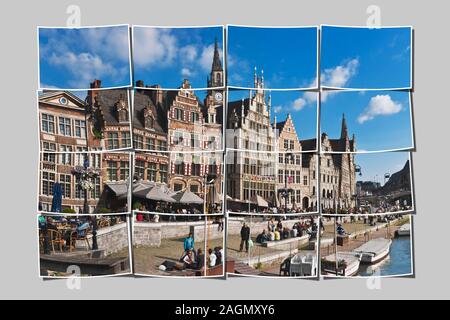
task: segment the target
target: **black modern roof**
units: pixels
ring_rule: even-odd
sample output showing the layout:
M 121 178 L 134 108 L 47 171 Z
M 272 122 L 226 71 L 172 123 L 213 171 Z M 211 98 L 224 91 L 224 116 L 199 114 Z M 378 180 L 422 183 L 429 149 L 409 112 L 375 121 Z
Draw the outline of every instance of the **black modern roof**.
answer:
M 280 133 L 283 129 L 286 123 L 286 121 L 281 121 L 283 122 L 277 122 L 276 125 L 276 130 L 277 128 Z
M 300 143 L 302 147 L 302 151 L 309 151 L 316 150 L 317 146 L 317 139 L 313 138 L 314 139 L 300 140 Z

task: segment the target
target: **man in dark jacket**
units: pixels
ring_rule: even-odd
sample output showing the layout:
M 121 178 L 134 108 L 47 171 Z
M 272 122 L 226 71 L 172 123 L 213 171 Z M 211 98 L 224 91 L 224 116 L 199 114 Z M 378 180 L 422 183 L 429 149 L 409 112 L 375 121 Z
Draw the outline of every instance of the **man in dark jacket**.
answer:
M 249 246 L 250 232 L 250 228 L 246 225 L 248 224 L 244 223 L 240 233 L 241 235 L 240 249 L 239 252 L 243 252 L 242 251 L 245 243 L 246 252 L 248 252 Z

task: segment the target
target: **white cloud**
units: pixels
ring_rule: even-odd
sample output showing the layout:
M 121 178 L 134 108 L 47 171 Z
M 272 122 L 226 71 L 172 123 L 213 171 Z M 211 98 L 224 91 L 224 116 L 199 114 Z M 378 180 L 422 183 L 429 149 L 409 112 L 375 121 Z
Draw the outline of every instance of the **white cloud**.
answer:
M 211 70 L 212 63 L 214 54 L 214 45 L 212 44 L 208 46 L 202 48 L 200 57 L 198 61 L 199 66 L 204 70 L 208 71 Z
M 282 106 L 280 105 L 278 105 L 273 108 L 273 109 L 275 113 L 277 113 L 281 112 L 282 108 Z
M 180 46 L 180 41 L 169 29 L 140 28 L 136 28 L 134 34 L 134 62 L 138 67 L 149 68 L 155 66 L 160 67 L 172 67 L 178 65 L 181 74 L 185 77 L 192 76 L 197 73 L 195 70 L 200 69 L 204 71 L 210 71 L 212 64 L 214 52 L 214 43 L 205 46 L 199 43 L 188 43 L 184 46 Z M 220 56 L 222 60 L 222 54 L 219 50 Z
M 326 69 L 321 75 L 321 81 L 324 86 L 335 87 L 344 87 L 353 76 L 357 73 L 359 65 L 359 61 L 356 57 L 355 59 L 350 60 L 344 65 L 340 65 L 333 68 Z
M 348 83 L 351 78 L 357 73 L 359 65 L 359 59 L 351 59 L 346 63 L 342 65 L 337 66 L 333 68 L 326 69 L 321 75 L 321 80 L 322 84 L 327 86 L 334 87 L 345 87 Z M 303 98 L 307 104 L 316 103 L 317 99 L 317 93 L 309 91 L 303 94 Z M 336 93 L 329 91 L 323 91 L 321 95 L 322 102 L 324 102 L 331 96 Z M 315 79 L 310 83 L 309 87 L 315 87 L 317 84 L 317 79 Z
M 144 28 L 134 28 L 134 62 L 137 66 L 146 68 L 156 64 L 161 65 L 168 65 L 173 62 L 179 50 L 176 37 L 170 34 L 170 31 L 164 29 Z
M 196 59 L 198 54 L 197 52 L 197 48 L 193 45 L 189 45 L 182 47 L 179 52 L 180 56 L 180 59 L 186 63 L 191 63 Z
M 128 42 L 129 35 L 128 28 L 123 28 L 119 33 L 117 28 L 90 28 L 86 30 L 86 34 L 78 41 L 84 41 L 89 48 L 92 52 L 111 59 L 119 59 L 122 61 L 129 62 L 129 46 Z
M 182 68 L 181 71 L 181 75 L 184 77 L 188 77 L 192 76 L 193 72 L 188 68 Z
M 118 69 L 110 63 L 104 62 L 100 56 L 87 53 L 81 53 L 77 54 L 72 52 L 66 52 L 60 55 L 53 53 L 48 60 L 49 64 L 63 68 L 71 72 L 74 76 L 71 84 L 73 85 L 86 87 L 93 79 L 101 79 L 105 77 L 109 77 L 114 78 L 123 77 L 127 70 L 123 69 Z
M 292 107 L 295 111 L 299 111 L 303 109 L 307 104 L 307 102 L 304 98 L 300 97 L 293 101 L 292 106 Z
M 371 98 L 369 104 L 364 111 L 358 118 L 358 122 L 361 124 L 365 122 L 373 119 L 378 116 L 385 116 L 395 114 L 401 111 L 402 107 L 401 103 L 393 101 L 390 95 L 378 95 Z

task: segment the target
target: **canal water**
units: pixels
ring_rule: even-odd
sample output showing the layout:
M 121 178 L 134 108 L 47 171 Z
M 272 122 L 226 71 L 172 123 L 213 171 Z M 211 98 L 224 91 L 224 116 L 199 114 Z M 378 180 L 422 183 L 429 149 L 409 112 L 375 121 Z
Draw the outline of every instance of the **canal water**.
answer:
M 410 237 L 401 237 L 393 239 L 391 247 L 390 255 L 382 261 L 374 265 L 364 266 L 366 265 L 361 265 L 359 271 L 359 276 L 370 276 L 374 275 L 379 276 L 391 276 L 409 274 L 412 272 L 411 259 L 411 244 Z

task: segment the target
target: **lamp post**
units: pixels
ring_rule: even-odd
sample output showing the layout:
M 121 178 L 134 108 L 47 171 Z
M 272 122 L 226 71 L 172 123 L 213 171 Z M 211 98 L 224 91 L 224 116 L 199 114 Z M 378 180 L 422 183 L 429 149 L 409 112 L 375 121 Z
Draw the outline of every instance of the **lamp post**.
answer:
M 84 197 L 83 214 L 89 214 L 88 197 L 88 191 L 95 189 L 95 184 L 91 181 L 98 177 L 99 173 L 93 168 L 89 168 L 89 161 L 87 153 L 85 160 L 84 158 L 83 167 L 79 166 L 75 167 L 72 171 L 72 175 L 78 178 L 78 187 L 84 191 Z M 98 250 L 97 237 L 97 220 L 95 215 L 93 216 L 92 225 L 93 229 L 92 236 L 93 234 L 92 241 L 92 250 Z
M 359 192 L 363 191 L 362 190 L 362 182 L 361 184 L 361 189 L 358 193 L 358 190 L 354 190 L 356 191 L 355 194 L 356 194 L 355 198 L 355 202 L 356 210 L 358 210 L 360 206 L 359 201 Z M 361 178 L 362 175 L 362 170 L 360 165 L 355 164 L 355 174 L 358 173 Z

